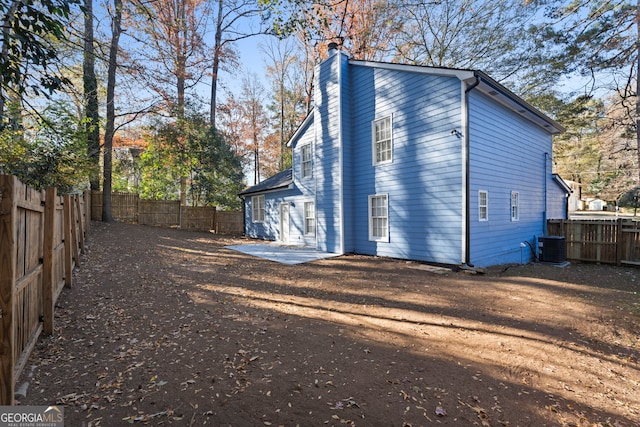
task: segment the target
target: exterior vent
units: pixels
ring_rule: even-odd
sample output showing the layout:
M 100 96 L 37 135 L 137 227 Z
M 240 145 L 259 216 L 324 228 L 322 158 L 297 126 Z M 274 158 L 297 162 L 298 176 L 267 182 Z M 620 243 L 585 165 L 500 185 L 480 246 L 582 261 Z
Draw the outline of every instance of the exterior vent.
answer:
M 494 90 L 490 92 L 489 91 L 489 95 L 495 96 L 498 95 L 498 92 Z

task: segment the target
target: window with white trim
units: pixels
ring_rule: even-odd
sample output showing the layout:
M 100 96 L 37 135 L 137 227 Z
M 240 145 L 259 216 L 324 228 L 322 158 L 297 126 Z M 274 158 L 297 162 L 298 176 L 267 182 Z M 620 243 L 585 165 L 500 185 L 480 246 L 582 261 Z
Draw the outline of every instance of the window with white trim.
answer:
M 387 242 L 389 241 L 389 230 L 388 207 L 388 195 L 374 195 L 369 197 L 369 240 Z
M 512 192 L 511 193 L 511 204 L 510 202 L 511 210 L 511 221 L 519 221 L 519 193 L 515 191 L 514 191 Z
M 312 155 L 311 144 L 308 144 L 301 147 L 301 174 L 302 178 L 312 177 Z
M 372 122 L 373 155 L 373 165 L 388 163 L 392 161 L 393 144 L 392 135 L 392 117 L 389 116 L 384 118 L 376 120 Z
M 252 222 L 264 222 L 265 216 L 265 202 L 264 195 L 258 195 L 256 196 L 252 196 L 251 200 L 252 210 Z
M 304 202 L 304 229 L 305 235 L 315 235 L 315 206 L 314 202 Z
M 488 221 L 488 192 L 484 190 L 480 190 L 478 193 L 478 217 L 479 221 Z

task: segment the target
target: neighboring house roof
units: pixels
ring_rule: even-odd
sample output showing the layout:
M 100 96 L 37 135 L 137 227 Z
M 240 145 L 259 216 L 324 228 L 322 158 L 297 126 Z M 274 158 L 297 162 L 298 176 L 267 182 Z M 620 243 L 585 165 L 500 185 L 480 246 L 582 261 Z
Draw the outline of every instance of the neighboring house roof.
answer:
M 564 190 L 566 194 L 570 194 L 574 192 L 573 191 L 569 185 L 557 174 L 553 174 L 553 178 L 556 183 Z
M 276 190 L 288 187 L 293 182 L 292 175 L 292 170 L 293 169 L 289 168 L 274 175 L 264 180 L 258 184 L 254 186 L 248 188 L 239 194 L 240 196 Z

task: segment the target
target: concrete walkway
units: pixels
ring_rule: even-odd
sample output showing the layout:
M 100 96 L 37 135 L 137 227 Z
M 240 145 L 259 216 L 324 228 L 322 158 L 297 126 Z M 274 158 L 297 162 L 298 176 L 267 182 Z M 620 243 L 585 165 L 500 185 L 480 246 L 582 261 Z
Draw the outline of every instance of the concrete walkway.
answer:
M 258 243 L 254 244 L 250 244 L 226 246 L 226 248 L 254 256 L 285 264 L 293 265 L 339 256 L 339 254 L 320 251 L 309 247 L 292 246 L 280 245 L 276 243 Z

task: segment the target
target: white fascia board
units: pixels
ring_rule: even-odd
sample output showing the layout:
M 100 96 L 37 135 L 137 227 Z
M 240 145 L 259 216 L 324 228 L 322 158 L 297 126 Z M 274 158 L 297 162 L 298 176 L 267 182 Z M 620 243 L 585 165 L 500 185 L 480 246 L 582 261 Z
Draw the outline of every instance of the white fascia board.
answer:
M 462 81 L 466 81 L 474 78 L 474 72 L 470 70 L 434 67 L 417 65 L 411 65 L 371 61 L 349 60 L 349 64 L 385 69 L 398 71 L 413 72 L 432 75 L 456 77 Z
M 496 82 L 484 73 L 478 72 L 480 82 L 476 89 L 494 100 L 528 120 L 547 130 L 550 134 L 558 134 L 564 132 L 565 128 L 554 120 L 547 116 L 500 84 Z
M 455 77 L 468 84 L 473 84 L 476 78 L 481 79 L 476 89 L 490 96 L 495 100 L 509 109 L 516 112 L 526 119 L 535 123 L 545 129 L 552 134 L 556 134 L 564 132 L 564 127 L 535 108 L 484 73 L 478 71 L 461 69 L 434 67 L 429 66 L 398 64 L 381 62 L 349 60 L 350 64 L 390 70 L 419 73 L 433 75 Z
M 313 120 L 314 110 L 312 109 L 308 114 L 300 125 L 296 130 L 290 139 L 287 143 L 287 147 L 292 147 L 293 143 L 303 132 L 311 121 Z

